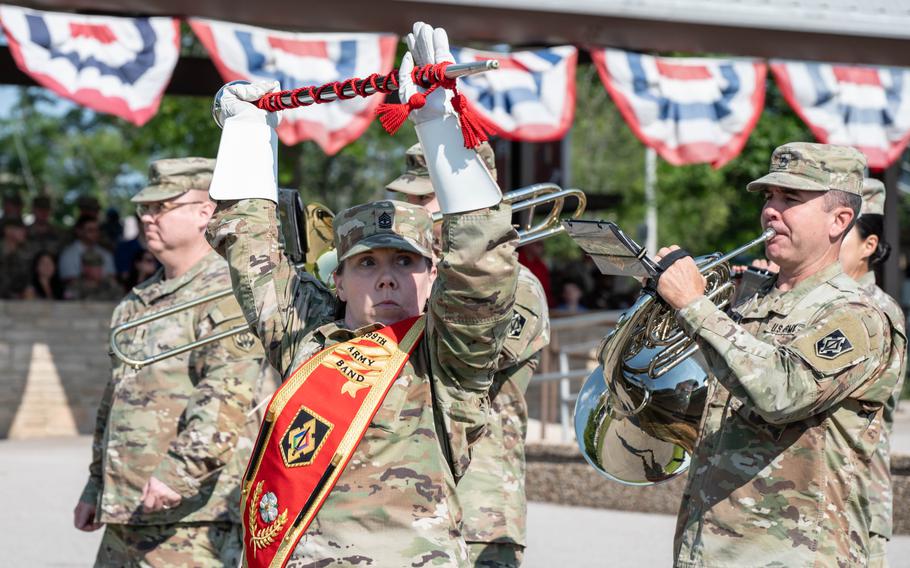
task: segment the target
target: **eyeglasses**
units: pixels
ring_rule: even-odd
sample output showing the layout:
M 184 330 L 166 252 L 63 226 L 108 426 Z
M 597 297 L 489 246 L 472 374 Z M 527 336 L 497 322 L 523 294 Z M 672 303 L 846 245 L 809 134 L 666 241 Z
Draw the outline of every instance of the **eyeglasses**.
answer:
M 136 205 L 136 212 L 138 216 L 148 215 L 152 217 L 158 217 L 180 207 L 185 205 L 203 203 L 202 201 L 194 201 L 192 202 L 169 202 L 141 203 Z

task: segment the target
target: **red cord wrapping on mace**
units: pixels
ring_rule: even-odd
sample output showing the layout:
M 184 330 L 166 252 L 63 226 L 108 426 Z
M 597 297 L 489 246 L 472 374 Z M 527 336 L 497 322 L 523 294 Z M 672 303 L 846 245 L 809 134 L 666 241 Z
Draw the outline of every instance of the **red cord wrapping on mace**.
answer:
M 452 105 L 458 116 L 466 148 L 475 148 L 495 132 L 495 128 L 471 108 L 463 94 L 457 91 L 456 80 L 458 75 L 446 77 L 446 69 L 454 64 L 444 62 L 417 67 L 412 70 L 412 80 L 417 85 L 423 87 L 426 91 L 412 95 L 407 102 L 395 104 L 386 103 L 380 104 L 376 111 L 385 130 L 391 134 L 396 133 L 407 119 L 410 112 L 424 106 L 428 95 L 440 87 L 453 91 Z M 256 103 L 259 108 L 271 112 L 330 102 L 368 96 L 378 93 L 388 94 L 399 90 L 398 70 L 394 69 L 386 75 L 372 74 L 365 78 L 351 78 L 344 81 L 328 83 L 320 86 L 310 86 L 270 93 L 263 96 Z M 498 62 L 490 60 L 472 72 L 498 68 Z

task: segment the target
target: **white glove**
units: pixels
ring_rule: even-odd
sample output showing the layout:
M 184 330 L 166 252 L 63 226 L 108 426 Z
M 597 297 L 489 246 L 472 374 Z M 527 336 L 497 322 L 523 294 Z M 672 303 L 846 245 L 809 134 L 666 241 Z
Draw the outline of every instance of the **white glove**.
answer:
M 429 96 L 425 106 L 410 113 L 425 155 L 430 176 L 442 213 L 447 214 L 471 211 L 494 206 L 501 201 L 501 193 L 496 182 L 474 150 L 465 148 L 458 119 L 449 101 L 452 92 L 439 87 Z M 434 29 L 425 23 L 417 22 L 406 39 L 410 52 L 403 57 L 399 75 L 400 97 L 403 102 L 420 89 L 411 80 L 411 69 L 416 65 L 436 64 L 445 61 L 454 62 L 445 30 L 441 28 Z
M 441 28 L 435 29 L 424 23 L 418 22 L 413 25 L 413 32 L 408 34 L 405 39 L 409 52 L 405 54 L 399 67 L 399 97 L 402 102 L 407 102 L 413 94 L 427 90 L 414 84 L 412 78 L 412 71 L 415 66 L 420 67 L 425 65 L 446 62 L 455 63 L 454 58 L 450 51 L 446 31 Z M 455 114 L 450 101 L 453 95 L 451 91 L 438 87 L 427 97 L 425 106 L 410 113 L 411 120 L 416 124 Z
M 230 200 L 256 198 L 267 199 L 277 203 L 277 134 L 275 130 L 280 120 L 278 113 L 270 113 L 251 104 L 266 94 L 280 89 L 278 81 L 272 82 L 244 83 L 239 82 L 226 85 L 222 88 L 219 112 L 223 127 L 215 169 L 209 193 L 213 200 Z

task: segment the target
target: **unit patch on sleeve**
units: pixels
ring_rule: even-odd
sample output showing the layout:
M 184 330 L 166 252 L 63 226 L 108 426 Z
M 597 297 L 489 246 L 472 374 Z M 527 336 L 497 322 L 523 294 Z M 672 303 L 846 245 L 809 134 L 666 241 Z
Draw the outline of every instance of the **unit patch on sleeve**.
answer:
M 508 327 L 508 338 L 516 339 L 520 337 L 523 330 L 527 322 L 527 319 L 517 311 L 514 311 Z
M 834 359 L 843 354 L 853 350 L 853 346 L 848 339 L 840 329 L 836 329 L 818 340 L 815 345 L 815 352 L 817 356 L 826 359 Z

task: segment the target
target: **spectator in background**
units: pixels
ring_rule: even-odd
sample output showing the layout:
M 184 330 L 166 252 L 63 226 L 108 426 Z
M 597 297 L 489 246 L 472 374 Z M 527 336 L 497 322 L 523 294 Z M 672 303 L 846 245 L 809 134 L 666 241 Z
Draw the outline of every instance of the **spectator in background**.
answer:
M 123 227 L 121 223 L 119 211 L 112 207 L 106 210 L 105 215 L 105 220 L 100 224 L 101 236 L 101 245 L 113 251 L 121 239 L 123 232 Z
M 548 306 L 553 307 L 554 301 L 551 284 L 550 271 L 543 258 L 544 246 L 542 241 L 537 241 L 524 246 L 518 249 L 518 259 L 520 263 L 529 269 L 540 282 L 546 295 Z
M 99 245 L 100 235 L 100 229 L 97 219 L 87 216 L 81 216 L 76 222 L 74 229 L 76 240 L 65 248 L 60 255 L 58 268 L 60 277 L 66 284 L 79 277 L 82 271 L 81 263 L 83 255 L 89 251 L 97 253 L 101 256 L 103 264 L 103 273 L 105 277 L 111 277 L 115 275 L 115 267 L 111 253 Z
M 64 231 L 54 225 L 51 220 L 52 213 L 50 197 L 46 196 L 38 196 L 32 200 L 32 212 L 34 219 L 27 229 L 29 244 L 37 250 L 50 252 L 55 258 L 60 252 L 64 245 L 66 238 Z
M 141 251 L 135 257 L 130 271 L 126 280 L 126 285 L 128 291 L 137 285 L 154 275 L 160 267 L 159 263 L 152 253 L 148 251 Z
M 572 315 L 588 311 L 588 309 L 582 303 L 582 299 L 587 295 L 587 288 L 583 278 L 575 275 L 572 275 L 565 278 L 561 283 L 559 290 L 559 303 L 556 308 L 560 315 Z
M 31 284 L 24 290 L 23 298 L 29 300 L 41 299 L 52 300 L 58 300 L 63 299 L 64 287 L 57 274 L 57 267 L 54 254 L 46 250 L 42 250 L 34 256 L 31 268 Z
M 76 204 L 78 211 L 77 218 L 88 217 L 100 222 L 99 216 L 100 214 L 100 204 L 96 197 L 83 195 L 78 198 Z
M 0 231 L 1 233 L 3 228 L 8 222 L 15 221 L 22 222 L 22 198 L 18 193 L 12 192 L 4 195 L 2 204 L 3 214 L 1 219 L 0 217 Z
M 21 298 L 23 292 L 29 281 L 30 258 L 29 249 L 26 245 L 27 234 L 26 229 L 21 220 L 10 218 L 2 226 L 2 242 L 0 242 L 0 299 L 16 299 Z
M 88 250 L 81 257 L 81 278 L 73 281 L 68 284 L 64 293 L 64 298 L 70 300 L 107 301 L 116 301 L 121 299 L 124 294 L 122 287 L 115 281 L 112 275 L 105 274 L 104 259 L 98 251 Z
M 132 214 L 124 220 L 121 239 L 117 244 L 114 251 L 114 259 L 118 280 L 126 286 L 126 290 L 130 290 L 134 284 L 130 284 L 134 264 L 139 254 L 147 249 L 143 233 L 139 230 L 140 224 L 139 218 Z

